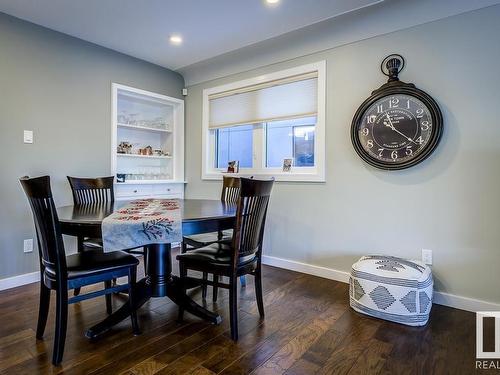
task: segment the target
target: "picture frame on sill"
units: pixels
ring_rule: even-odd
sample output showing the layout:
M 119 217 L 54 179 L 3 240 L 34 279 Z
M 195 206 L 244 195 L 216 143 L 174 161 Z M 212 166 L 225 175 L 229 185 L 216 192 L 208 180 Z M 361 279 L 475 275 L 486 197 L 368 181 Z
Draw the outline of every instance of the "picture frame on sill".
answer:
M 229 161 L 228 164 L 227 173 L 238 173 L 239 171 L 239 161 L 235 160 L 237 161 Z
M 282 171 L 285 172 L 291 172 L 291 171 L 293 164 L 293 158 L 284 158 L 283 160 Z

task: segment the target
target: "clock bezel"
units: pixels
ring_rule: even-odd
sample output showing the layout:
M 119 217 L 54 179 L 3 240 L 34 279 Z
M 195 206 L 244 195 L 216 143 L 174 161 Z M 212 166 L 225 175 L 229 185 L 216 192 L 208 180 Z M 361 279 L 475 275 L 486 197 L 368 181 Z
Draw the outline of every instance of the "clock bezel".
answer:
M 386 83 L 378 89 L 372 92 L 372 95 L 363 102 L 354 115 L 351 126 L 351 140 L 356 153 L 368 164 L 376 168 L 386 170 L 400 170 L 409 168 L 418 164 L 430 156 L 430 155 L 436 148 L 441 138 L 443 130 L 443 119 L 441 111 L 435 100 L 425 92 L 417 88 L 412 84 L 403 82 L 398 80 Z M 379 160 L 373 157 L 362 147 L 358 132 L 359 126 L 364 122 L 364 114 L 374 103 L 383 98 L 392 95 L 404 95 L 411 96 L 421 101 L 428 109 L 430 113 L 434 130 L 433 130 L 430 138 L 423 150 L 412 159 L 400 162 L 391 162 Z

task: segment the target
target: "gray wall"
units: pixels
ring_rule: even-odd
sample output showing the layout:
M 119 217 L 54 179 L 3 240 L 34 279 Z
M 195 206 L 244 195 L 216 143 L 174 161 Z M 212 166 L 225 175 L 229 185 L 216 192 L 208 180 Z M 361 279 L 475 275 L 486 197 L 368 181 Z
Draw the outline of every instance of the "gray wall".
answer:
M 500 261 L 500 194 L 500 131 L 498 112 L 500 101 L 500 73 L 497 67 L 500 56 L 498 37 L 500 33 L 500 5 L 396 32 L 190 87 L 186 105 L 186 166 L 188 183 L 186 193 L 188 198 L 217 198 L 220 190 L 220 182 L 201 181 L 201 133 L 202 89 L 323 59 L 327 60 L 327 183 L 277 183 L 272 197 L 264 253 L 273 256 L 346 271 L 359 256 L 370 253 L 381 253 L 420 259 L 422 247 L 434 250 L 434 272 L 437 290 L 462 296 L 500 303 L 500 275 L 498 268 Z M 350 143 L 349 128 L 355 110 L 370 93 L 385 81 L 379 70 L 380 61 L 391 52 L 402 53 L 408 63 L 401 77 L 428 92 L 439 102 L 445 118 L 445 132 L 439 147 L 432 156 L 421 164 L 408 170 L 393 172 L 378 171 L 364 164 L 355 153 Z
M 34 176 L 48 174 L 52 177 L 52 184 L 57 205 L 71 203 L 71 196 L 65 175 L 84 176 L 109 175 L 111 131 L 110 119 L 111 103 L 111 82 L 116 82 L 180 98 L 184 82 L 181 75 L 168 70 L 56 32 L 51 31 L 0 13 L 0 158 L 1 162 L 0 195 L 0 279 L 37 270 L 38 262 L 36 252 L 23 254 L 23 238 L 34 238 L 32 219 L 26 199 L 17 179 L 24 175 Z M 34 145 L 23 145 L 23 129 L 34 130 Z

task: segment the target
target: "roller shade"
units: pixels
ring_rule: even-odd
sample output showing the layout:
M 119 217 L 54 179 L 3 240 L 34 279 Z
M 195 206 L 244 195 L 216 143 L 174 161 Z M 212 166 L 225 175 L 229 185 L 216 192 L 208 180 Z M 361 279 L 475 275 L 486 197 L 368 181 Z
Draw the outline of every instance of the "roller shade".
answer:
M 209 100 L 209 128 L 213 129 L 246 124 L 252 124 L 275 120 L 310 116 L 317 114 L 317 71 L 305 74 L 269 82 L 210 95 Z

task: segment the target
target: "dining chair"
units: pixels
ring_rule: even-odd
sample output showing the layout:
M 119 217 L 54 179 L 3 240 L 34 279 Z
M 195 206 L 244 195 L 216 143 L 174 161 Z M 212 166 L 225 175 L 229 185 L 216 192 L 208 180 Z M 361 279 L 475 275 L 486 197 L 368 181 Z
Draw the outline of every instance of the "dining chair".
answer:
M 83 178 L 66 176 L 72 189 L 73 202 L 75 205 L 94 204 L 99 204 L 114 203 L 114 190 L 113 185 L 114 181 L 114 177 Z M 102 238 L 92 238 L 77 236 L 78 244 L 78 252 L 79 252 L 91 249 L 102 249 Z
M 187 276 L 188 270 L 192 270 L 210 273 L 219 276 L 225 276 L 229 278 L 229 284 L 218 282 L 218 287 L 229 289 L 229 297 L 231 336 L 233 340 L 238 340 L 237 297 L 237 277 L 249 274 L 254 276 L 256 297 L 260 317 L 264 318 L 264 311 L 262 291 L 261 264 L 262 243 L 269 200 L 274 180 L 266 181 L 242 178 L 240 194 L 237 204 L 236 222 L 230 242 L 218 242 L 178 255 L 181 283 L 181 287 L 185 293 L 188 280 L 195 280 L 198 284 L 207 285 L 215 284 L 205 278 L 197 279 Z M 179 310 L 179 320 L 182 321 L 184 310 L 180 305 Z
M 66 256 L 64 244 L 51 189 L 49 176 L 34 178 L 24 177 L 19 180 L 27 197 L 33 214 L 37 237 L 41 273 L 39 313 L 36 334 L 37 339 L 41 339 L 44 333 L 49 310 L 51 289 L 56 291 L 56 320 L 54 344 L 52 363 L 57 366 L 62 360 L 65 343 L 68 313 L 68 305 L 84 300 L 121 291 L 127 290 L 129 295 L 129 303 L 133 304 L 135 297 L 133 291 L 136 280 L 137 266 L 139 262 L 134 256 L 120 251 L 105 253 L 99 250 L 90 250 Z M 68 298 L 68 290 L 98 283 L 104 282 L 104 289 Z M 128 277 L 128 283 L 111 287 L 111 280 L 119 277 Z M 138 335 L 139 329 L 136 313 L 132 312 L 131 317 L 133 332 Z M 111 304 L 107 305 L 107 312 L 111 314 Z
M 181 249 L 181 253 L 196 249 L 201 248 L 220 241 L 230 241 L 232 236 L 232 230 L 228 230 L 224 231 L 219 231 L 215 233 L 210 233 L 188 236 L 184 236 Z M 230 204 L 236 204 L 238 200 L 240 192 L 240 177 L 223 176 L 223 184 L 221 194 L 221 201 Z M 218 294 L 218 276 L 214 274 L 213 277 L 214 284 L 213 285 L 213 301 L 216 302 Z M 207 285 L 202 285 L 202 298 L 206 300 L 207 292 Z M 245 276 L 241 276 L 240 279 L 242 286 L 246 285 Z M 208 279 L 208 273 L 204 272 L 203 277 L 204 279 Z
M 105 204 L 114 202 L 114 177 L 83 178 L 67 176 L 72 191 L 73 201 L 74 205 L 80 205 Z M 79 236 L 77 236 L 77 251 L 80 252 L 88 250 L 103 250 L 103 245 L 102 238 L 94 238 Z M 80 288 L 76 288 L 73 295 L 77 296 L 80 292 Z M 106 296 L 107 300 L 107 303 L 111 304 L 111 296 Z

